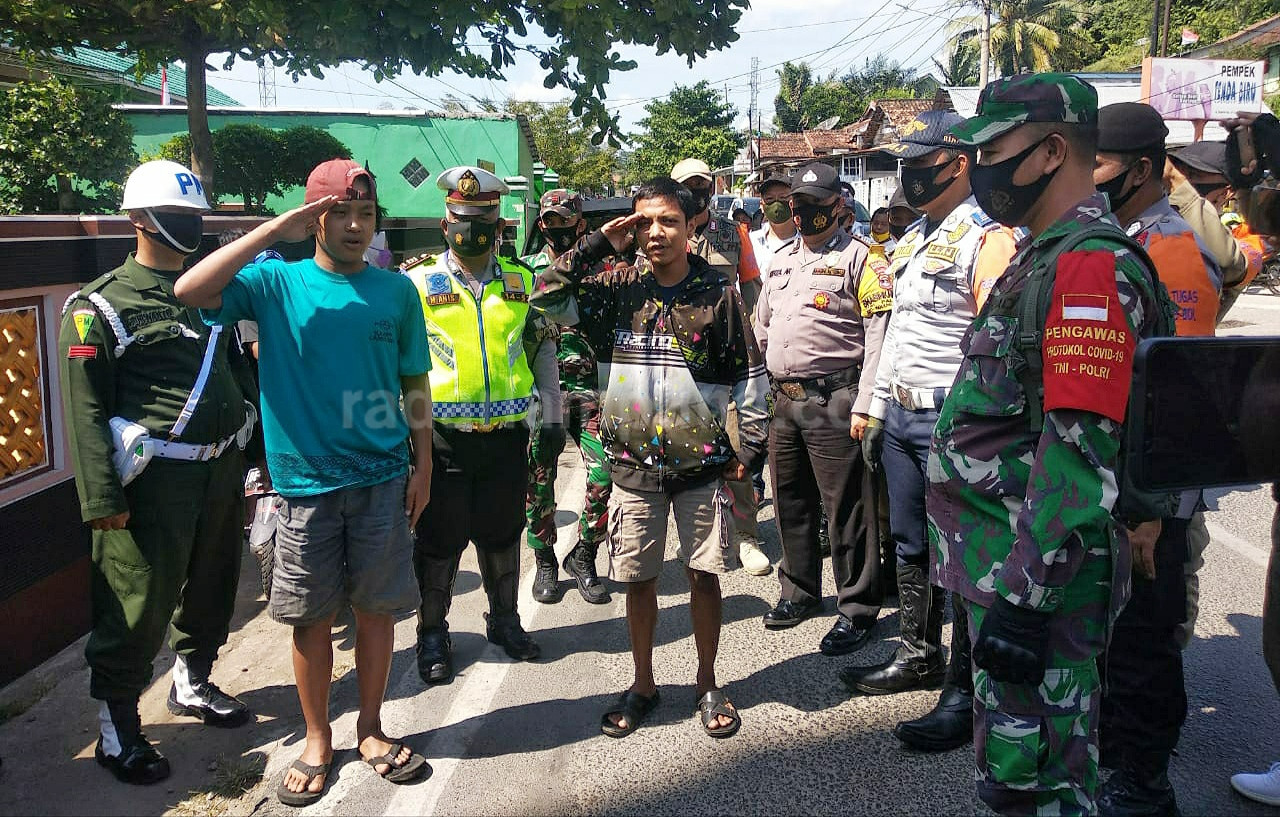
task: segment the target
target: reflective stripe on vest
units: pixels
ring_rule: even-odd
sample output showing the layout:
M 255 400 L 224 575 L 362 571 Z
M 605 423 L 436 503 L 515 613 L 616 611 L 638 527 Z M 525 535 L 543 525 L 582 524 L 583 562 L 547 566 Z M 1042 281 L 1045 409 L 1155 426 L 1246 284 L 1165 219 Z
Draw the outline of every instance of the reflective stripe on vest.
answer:
M 531 271 L 499 258 L 500 277 L 485 283 L 479 308 L 471 290 L 441 264 L 410 270 L 422 300 L 432 364 L 429 376 L 434 420 L 444 423 L 487 423 L 522 420 L 527 413 L 533 390 L 533 376 L 525 354 L 523 338 L 529 311 L 528 298 L 534 284 Z
M 1211 281 L 1194 234 L 1189 232 L 1167 235 L 1153 233 L 1146 236 L 1146 249 L 1155 265 L 1160 278 L 1177 308 L 1176 320 L 1177 336 L 1211 336 L 1215 334 L 1216 319 L 1221 297 Z

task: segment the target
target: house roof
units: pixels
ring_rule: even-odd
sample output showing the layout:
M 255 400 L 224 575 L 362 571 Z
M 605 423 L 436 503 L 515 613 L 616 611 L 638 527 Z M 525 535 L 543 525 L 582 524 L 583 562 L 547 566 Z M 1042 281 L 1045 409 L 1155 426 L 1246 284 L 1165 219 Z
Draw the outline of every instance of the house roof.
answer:
M 1209 58 L 1226 54 L 1241 49 L 1256 50 L 1260 52 L 1270 46 L 1280 42 L 1280 14 L 1256 22 L 1236 32 L 1209 44 L 1184 52 L 1180 56 L 1191 58 Z
M 773 138 L 763 137 L 759 140 L 759 153 L 758 157 L 760 161 L 805 159 L 813 157 L 812 148 L 806 140 L 804 134 L 785 133 Z
M 885 140 L 877 137 L 893 134 L 895 127 L 909 121 L 923 111 L 950 107 L 950 98 L 940 94 L 932 98 L 916 99 L 885 99 L 872 101 L 862 119 L 841 128 L 826 130 L 808 130 L 801 133 L 785 133 L 773 138 L 761 138 L 758 159 L 763 162 L 823 158 L 838 152 L 852 152 L 869 149 Z
M 154 94 L 158 97 L 161 91 L 161 72 L 158 68 L 144 75 L 139 79 L 136 72 L 138 63 L 136 57 L 120 55 L 84 46 L 78 46 L 72 49 L 59 49 L 52 54 L 58 62 L 81 69 L 88 73 L 107 77 L 118 83 L 131 86 Z M 171 97 L 175 101 L 185 101 L 186 74 L 184 69 L 172 63 L 166 66 Z M 209 85 L 207 89 L 207 105 L 212 106 L 239 106 L 239 101 Z

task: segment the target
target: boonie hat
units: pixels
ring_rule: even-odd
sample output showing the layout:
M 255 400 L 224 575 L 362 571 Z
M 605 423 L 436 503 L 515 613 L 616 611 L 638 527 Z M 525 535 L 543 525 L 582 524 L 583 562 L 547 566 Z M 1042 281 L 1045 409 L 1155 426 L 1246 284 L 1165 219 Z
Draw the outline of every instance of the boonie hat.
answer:
M 838 174 L 832 166 L 819 162 L 815 162 L 801 167 L 793 174 L 791 193 L 808 195 L 818 199 L 826 199 L 833 195 L 842 195 L 843 192 Z
M 897 130 L 898 140 L 881 146 L 880 151 L 902 159 L 911 159 L 926 155 L 942 148 L 963 149 L 969 147 L 961 144 L 958 138 L 951 132 L 951 128 L 962 123 L 965 119 L 952 111 L 925 111 Z
M 1096 123 L 1098 116 L 1097 91 L 1092 85 L 1070 74 L 1055 73 L 1023 74 L 987 84 L 979 96 L 976 115 L 953 127 L 952 132 L 962 144 L 980 146 L 990 142 L 1022 124 L 1033 122 L 1075 124 Z
M 677 163 L 671 170 L 671 179 L 682 183 L 693 177 L 701 177 L 709 181 L 713 180 L 712 171 L 704 161 L 698 159 L 688 158 Z
M 1152 147 L 1164 145 L 1169 130 L 1160 114 L 1150 105 L 1137 102 L 1121 102 L 1102 107 L 1098 113 L 1098 131 L 1097 150 L 1102 152 L 1119 153 L 1131 153 Z
M 307 179 L 304 203 L 311 203 L 330 195 L 335 195 L 341 200 L 377 200 L 376 187 L 373 175 L 357 162 L 347 159 L 333 159 L 322 163 L 314 168 Z M 353 186 L 355 181 L 360 178 L 365 178 L 368 184 L 368 191 L 358 190 Z

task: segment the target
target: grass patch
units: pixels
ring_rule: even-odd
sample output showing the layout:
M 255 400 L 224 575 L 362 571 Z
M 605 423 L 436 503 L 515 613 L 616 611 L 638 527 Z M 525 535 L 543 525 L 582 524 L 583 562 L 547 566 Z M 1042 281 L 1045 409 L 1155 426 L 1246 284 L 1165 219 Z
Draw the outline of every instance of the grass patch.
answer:
M 174 806 L 168 813 L 180 817 L 217 817 L 226 813 L 229 808 L 237 804 L 243 795 L 254 788 L 263 778 L 267 762 L 267 755 L 259 750 L 242 756 L 231 756 L 221 755 L 214 761 L 213 778 L 206 786 L 190 791 L 188 797 Z

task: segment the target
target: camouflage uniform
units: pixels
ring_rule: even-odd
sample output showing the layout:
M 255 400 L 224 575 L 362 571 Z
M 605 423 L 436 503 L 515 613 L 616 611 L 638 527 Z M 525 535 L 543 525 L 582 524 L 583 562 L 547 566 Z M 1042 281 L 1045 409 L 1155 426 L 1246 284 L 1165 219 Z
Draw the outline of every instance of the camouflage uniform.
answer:
M 1144 335 L 1152 319 L 1141 294 L 1150 281 L 1145 262 L 1106 238 L 1088 239 L 1060 257 L 1052 274 L 1053 300 L 1041 333 L 1043 366 L 1039 382 L 1025 381 L 1025 361 L 1020 358 L 1017 300 L 1035 266 L 1065 235 L 1104 222 L 1114 225 L 1104 197 L 1097 193 L 1078 204 L 1019 250 L 961 343 L 965 356 L 935 428 L 928 465 L 927 510 L 934 582 L 964 597 L 970 609 L 970 632 L 975 641 L 997 593 L 1014 605 L 1049 613 L 1048 663 L 1041 686 L 999 682 L 975 667 L 975 739 L 977 792 L 986 804 L 1001 814 L 1091 814 L 1097 785 L 1097 735 L 1100 689 L 1096 660 L 1127 595 L 1130 564 L 1127 543 L 1112 516 L 1122 426 L 1137 335 Z M 953 130 L 963 141 L 982 144 L 1027 121 L 1095 122 L 1096 94 L 1083 81 L 1052 75 L 1032 75 L 994 83 L 984 91 L 977 116 Z M 1106 358 L 1107 367 L 1086 362 Z
M 606 532 L 608 500 L 612 486 L 599 436 L 599 385 L 595 352 L 586 338 L 573 327 L 559 327 L 556 339 L 565 429 L 577 444 L 586 470 L 586 497 L 579 523 L 579 544 L 590 549 L 593 557 Z M 534 550 L 553 548 L 557 541 L 555 483 L 557 475 L 557 453 L 543 449 L 535 434 L 530 445 L 528 490 L 526 499 L 527 545 Z M 545 252 L 523 260 L 539 274 L 553 263 Z

